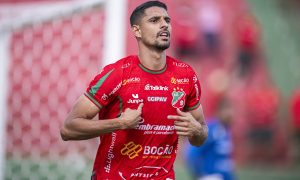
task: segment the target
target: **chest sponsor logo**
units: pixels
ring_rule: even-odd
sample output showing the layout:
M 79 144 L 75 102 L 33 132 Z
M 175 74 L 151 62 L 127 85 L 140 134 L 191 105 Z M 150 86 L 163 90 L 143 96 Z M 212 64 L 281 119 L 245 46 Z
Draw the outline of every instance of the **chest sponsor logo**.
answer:
M 146 84 L 144 88 L 144 90 L 149 91 L 168 91 L 169 87 L 168 89 L 168 86 L 155 85 L 147 84 Z
M 121 154 L 125 156 L 128 156 L 129 159 L 133 159 L 139 156 L 140 153 L 142 152 L 143 157 L 141 158 L 157 158 L 155 159 L 162 158 L 170 158 L 170 156 L 173 152 L 174 150 L 174 146 L 167 145 L 163 146 L 144 146 L 144 148 L 139 144 L 137 144 L 132 141 L 128 142 L 128 144 L 127 142 L 121 150 Z M 164 157 L 165 154 L 168 157 Z M 164 156 L 163 157 L 159 157 L 162 156 Z
M 138 77 L 131 77 L 133 78 L 125 79 L 122 81 L 122 85 L 125 85 L 133 83 L 139 83 L 140 82 L 140 78 Z
M 132 104 L 138 104 L 143 102 L 143 99 L 139 99 L 139 94 L 132 94 L 132 98 L 127 101 L 127 103 Z
M 150 97 L 147 97 L 148 102 L 166 102 L 167 101 L 167 97 L 152 96 L 148 96 Z
M 172 106 L 175 108 L 183 108 L 185 104 L 185 100 L 186 94 L 183 90 L 184 89 L 174 88 L 173 92 L 172 93 Z
M 184 78 L 178 79 L 174 77 L 171 78 L 171 83 L 174 84 L 178 85 L 179 84 L 188 84 L 189 83 L 189 79 L 188 78 Z
M 129 159 L 133 159 L 138 156 L 140 151 L 142 151 L 143 148 L 142 147 L 140 144 L 136 144 L 132 141 L 131 141 L 126 144 L 124 144 L 124 146 L 121 150 L 121 154 L 129 157 Z
M 144 124 L 145 120 L 143 117 L 136 128 L 138 130 L 144 131 L 144 134 L 148 134 L 148 135 L 152 134 L 161 135 L 174 134 L 175 126 L 173 125 L 165 125 L 149 124 Z

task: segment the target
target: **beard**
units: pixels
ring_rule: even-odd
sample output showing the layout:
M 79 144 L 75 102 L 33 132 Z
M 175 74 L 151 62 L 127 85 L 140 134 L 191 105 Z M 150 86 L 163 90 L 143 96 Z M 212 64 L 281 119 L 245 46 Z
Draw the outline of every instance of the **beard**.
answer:
M 163 51 L 169 48 L 170 46 L 170 41 L 159 42 L 157 39 L 156 41 L 151 43 L 146 41 L 144 41 L 144 44 L 148 47 L 152 49 L 159 50 L 159 51 Z
M 170 41 L 165 42 L 161 43 L 160 43 L 156 41 L 154 45 L 155 49 L 163 51 L 164 50 L 168 49 L 170 46 Z
M 142 39 L 143 44 L 148 47 L 148 48 L 153 49 L 160 51 L 163 51 L 169 48 L 170 46 L 170 40 L 166 41 L 161 40 L 157 39 L 153 41 L 146 39 Z

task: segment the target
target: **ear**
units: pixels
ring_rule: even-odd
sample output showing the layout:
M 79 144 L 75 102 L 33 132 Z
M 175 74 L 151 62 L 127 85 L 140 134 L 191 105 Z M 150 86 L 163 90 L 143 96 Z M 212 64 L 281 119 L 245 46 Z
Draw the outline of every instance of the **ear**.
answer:
M 141 33 L 140 26 L 138 25 L 133 25 L 131 28 L 133 33 L 135 34 L 133 35 L 137 38 L 140 38 L 141 37 Z

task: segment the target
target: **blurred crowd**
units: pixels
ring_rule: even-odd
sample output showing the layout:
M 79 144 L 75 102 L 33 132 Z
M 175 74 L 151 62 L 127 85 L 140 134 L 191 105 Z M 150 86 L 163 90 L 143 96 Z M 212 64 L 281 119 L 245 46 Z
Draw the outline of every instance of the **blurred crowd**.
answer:
M 230 156 L 237 165 L 253 164 L 264 165 L 274 165 L 287 166 L 299 162 L 300 143 L 300 87 L 289 97 L 284 97 L 274 82 L 267 63 L 267 59 L 262 41 L 262 26 L 248 4 L 246 0 L 229 0 L 225 1 L 215 0 L 177 0 L 174 5 L 172 24 L 173 22 L 173 52 L 182 59 L 191 64 L 198 73 L 202 83 L 202 102 L 208 124 L 214 124 L 220 110 L 220 106 L 226 98 L 232 108 L 231 125 L 226 126 L 230 133 L 230 138 L 225 134 L 222 140 L 214 139 L 216 144 L 222 144 L 224 138 L 232 140 L 232 151 L 228 151 L 226 156 Z M 203 160 L 204 156 L 212 156 L 204 153 L 209 146 L 213 152 L 213 140 L 209 137 L 207 144 L 197 150 L 187 147 L 187 151 L 192 154 L 186 154 L 187 164 L 192 167 L 191 162 L 196 157 L 195 152 L 200 153 L 199 162 Z M 203 164 L 197 165 L 203 168 L 203 174 L 207 173 Z M 197 175 L 197 171 L 193 170 L 193 174 Z

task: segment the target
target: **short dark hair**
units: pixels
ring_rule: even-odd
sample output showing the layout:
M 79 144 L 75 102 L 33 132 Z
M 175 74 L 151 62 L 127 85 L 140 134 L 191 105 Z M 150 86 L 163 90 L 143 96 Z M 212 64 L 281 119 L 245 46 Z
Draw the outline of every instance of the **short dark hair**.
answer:
M 167 5 L 162 2 L 158 1 L 148 1 L 144 3 L 135 8 L 132 13 L 130 17 L 130 25 L 132 26 L 137 23 L 144 14 L 144 11 L 149 8 L 152 7 L 159 7 L 164 8 L 167 12 Z

